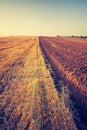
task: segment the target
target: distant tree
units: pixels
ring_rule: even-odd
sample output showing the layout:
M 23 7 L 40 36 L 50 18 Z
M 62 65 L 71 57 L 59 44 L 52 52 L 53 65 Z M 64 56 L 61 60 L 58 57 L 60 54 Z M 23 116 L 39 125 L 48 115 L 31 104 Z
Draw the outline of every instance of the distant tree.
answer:
M 80 36 L 80 38 L 87 38 L 87 36 Z
M 60 37 L 60 35 L 57 35 L 57 37 Z

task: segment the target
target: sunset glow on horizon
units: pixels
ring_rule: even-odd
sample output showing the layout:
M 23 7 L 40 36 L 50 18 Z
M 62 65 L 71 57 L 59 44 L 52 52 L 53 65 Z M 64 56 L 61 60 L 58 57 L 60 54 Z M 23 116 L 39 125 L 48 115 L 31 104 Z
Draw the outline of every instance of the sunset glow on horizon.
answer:
M 61 35 L 65 36 L 76 35 L 87 35 L 87 0 L 45 0 L 0 0 L 0 36 L 6 36 L 23 35 L 27 35 L 32 36 L 30 35 L 38 36 L 43 35 L 52 36 Z

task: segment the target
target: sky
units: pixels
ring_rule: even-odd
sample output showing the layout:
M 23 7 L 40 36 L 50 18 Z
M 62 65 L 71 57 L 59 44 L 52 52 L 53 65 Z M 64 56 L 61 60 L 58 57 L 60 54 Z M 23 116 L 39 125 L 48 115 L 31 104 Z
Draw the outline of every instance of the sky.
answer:
M 77 35 L 87 35 L 87 0 L 0 0 L 0 36 L 12 36 L 16 35 L 41 36 L 55 36 L 60 35 L 64 36 Z

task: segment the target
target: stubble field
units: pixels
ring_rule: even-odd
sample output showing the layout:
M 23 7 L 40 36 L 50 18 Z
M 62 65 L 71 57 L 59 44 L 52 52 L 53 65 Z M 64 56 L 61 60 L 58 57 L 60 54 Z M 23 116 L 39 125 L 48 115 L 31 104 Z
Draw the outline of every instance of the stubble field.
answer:
M 77 126 L 74 119 L 74 115 L 70 109 L 70 105 L 72 105 L 71 101 L 69 98 L 72 91 L 76 99 L 81 101 L 81 103 L 85 104 L 85 108 L 87 105 L 87 91 L 86 87 L 87 83 L 86 67 L 87 63 L 86 64 L 87 59 L 86 58 L 87 53 L 86 51 L 87 45 L 87 40 L 81 40 L 66 38 L 53 38 L 39 37 L 41 38 L 35 37 L 4 37 L 0 39 L 0 130 L 77 130 Z M 59 82 L 56 85 L 51 73 L 58 76 L 55 78 Z M 58 91 L 57 85 L 61 88 L 61 91 Z M 71 83 L 69 87 L 65 87 Z M 83 130 L 86 130 L 86 125 Z M 71 84 L 74 84 L 73 88 Z M 50 62 L 46 62 L 46 60 L 49 61 Z M 84 126 L 82 125 L 81 128 Z

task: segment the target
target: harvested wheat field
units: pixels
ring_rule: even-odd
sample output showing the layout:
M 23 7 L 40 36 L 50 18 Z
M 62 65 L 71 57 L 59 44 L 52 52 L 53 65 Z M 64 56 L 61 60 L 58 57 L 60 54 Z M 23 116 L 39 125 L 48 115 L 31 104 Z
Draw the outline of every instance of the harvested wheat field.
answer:
M 0 130 L 87 130 L 86 121 L 85 124 L 82 121 L 83 118 L 79 119 L 80 115 L 78 115 L 78 110 L 73 103 L 76 98 L 75 104 L 77 100 L 86 107 L 87 105 L 87 91 L 86 86 L 87 84 L 86 79 L 87 81 L 86 68 L 87 54 L 86 50 L 87 46 L 87 41 L 85 38 L 84 40 L 78 39 L 60 37 L 58 38 L 34 37 L 30 37 L 26 36 L 26 37 L 20 36 L 22 37 L 4 37 L 0 38 Z M 69 98 L 74 95 L 75 99 Z

